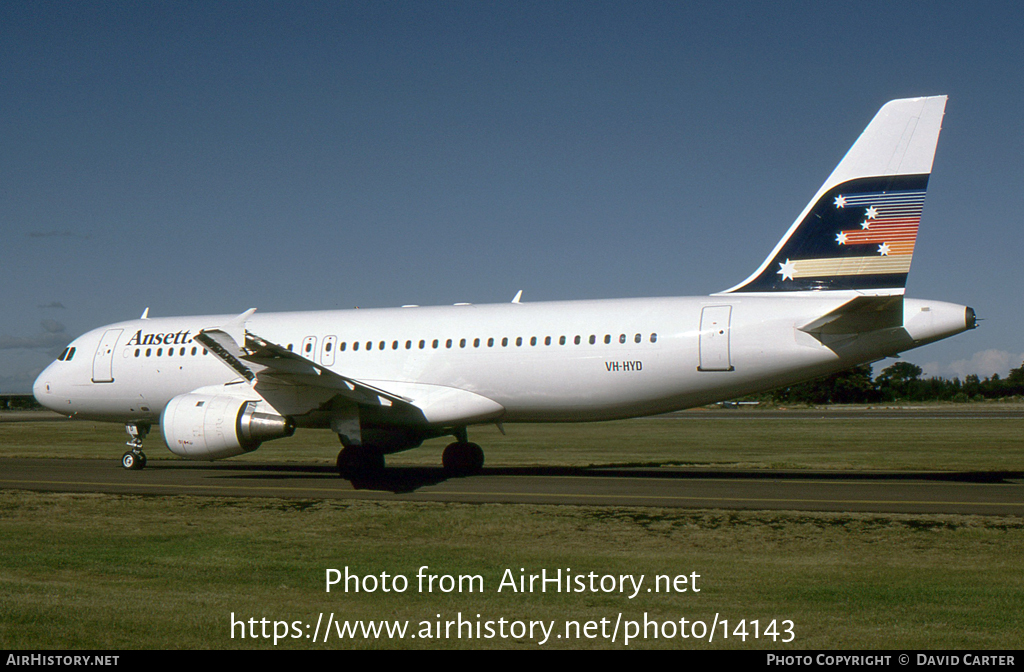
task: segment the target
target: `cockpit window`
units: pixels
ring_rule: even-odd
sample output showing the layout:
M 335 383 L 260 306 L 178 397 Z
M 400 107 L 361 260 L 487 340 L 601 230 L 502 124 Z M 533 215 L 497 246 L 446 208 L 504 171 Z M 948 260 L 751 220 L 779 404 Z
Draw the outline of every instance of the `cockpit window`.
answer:
M 65 360 L 66 361 L 71 361 L 75 354 L 76 349 L 75 347 L 71 347 L 69 351 Z
M 71 361 L 75 353 L 76 347 L 68 347 L 58 356 L 57 361 Z
M 65 348 L 62 352 L 57 359 L 57 361 L 64 361 L 64 360 L 68 353 L 70 349 L 71 348 Z

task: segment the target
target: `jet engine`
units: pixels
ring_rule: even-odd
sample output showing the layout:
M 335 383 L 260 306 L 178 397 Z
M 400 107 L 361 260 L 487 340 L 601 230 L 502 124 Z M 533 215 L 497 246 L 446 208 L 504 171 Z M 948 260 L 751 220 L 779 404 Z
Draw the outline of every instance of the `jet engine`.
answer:
M 192 392 L 172 398 L 161 414 L 160 426 L 167 446 L 175 454 L 192 460 L 215 460 L 253 451 L 264 441 L 292 436 L 296 427 L 291 418 L 272 413 L 257 412 L 258 407 L 265 402 L 232 395 Z

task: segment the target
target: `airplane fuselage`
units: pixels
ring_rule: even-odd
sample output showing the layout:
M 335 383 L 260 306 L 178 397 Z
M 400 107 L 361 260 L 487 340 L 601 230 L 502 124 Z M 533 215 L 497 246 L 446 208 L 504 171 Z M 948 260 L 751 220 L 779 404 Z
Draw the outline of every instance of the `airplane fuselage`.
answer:
M 826 292 L 818 296 L 746 295 L 451 306 L 253 314 L 246 325 L 254 332 L 330 370 L 413 399 L 432 386 L 470 392 L 491 403 L 436 417 L 434 425 L 471 424 L 481 422 L 571 422 L 604 420 L 660 413 L 715 402 L 816 377 L 941 339 L 971 327 L 964 307 L 937 301 L 904 300 L 904 328 L 870 333 L 830 345 L 798 328 L 850 300 L 850 293 Z M 83 419 L 157 422 L 165 405 L 174 397 L 205 386 L 222 385 L 239 377 L 193 339 L 200 331 L 231 319 L 230 315 L 139 319 L 113 324 L 86 333 L 71 344 L 77 354 L 68 361 L 55 361 L 38 379 L 34 392 L 44 406 Z M 324 426 L 315 414 L 298 425 Z

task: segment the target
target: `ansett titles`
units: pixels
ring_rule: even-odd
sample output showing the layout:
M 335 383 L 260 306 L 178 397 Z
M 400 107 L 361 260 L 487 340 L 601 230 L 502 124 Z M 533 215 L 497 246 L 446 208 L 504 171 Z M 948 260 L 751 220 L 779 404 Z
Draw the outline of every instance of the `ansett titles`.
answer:
M 127 346 L 152 345 L 182 345 L 191 343 L 193 340 L 190 334 L 190 330 L 184 330 L 173 333 L 152 333 L 144 334 L 142 330 L 138 330 L 126 344 Z

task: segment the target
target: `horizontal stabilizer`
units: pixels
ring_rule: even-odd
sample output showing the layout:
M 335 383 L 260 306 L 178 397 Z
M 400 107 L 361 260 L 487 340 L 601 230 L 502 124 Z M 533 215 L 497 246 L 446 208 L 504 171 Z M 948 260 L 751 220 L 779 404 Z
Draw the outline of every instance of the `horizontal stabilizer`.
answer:
M 825 334 L 856 334 L 886 329 L 902 327 L 904 322 L 903 296 L 859 296 L 828 313 L 799 328 L 803 332 L 818 336 Z

